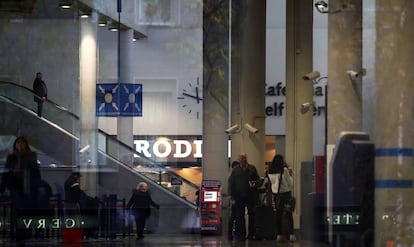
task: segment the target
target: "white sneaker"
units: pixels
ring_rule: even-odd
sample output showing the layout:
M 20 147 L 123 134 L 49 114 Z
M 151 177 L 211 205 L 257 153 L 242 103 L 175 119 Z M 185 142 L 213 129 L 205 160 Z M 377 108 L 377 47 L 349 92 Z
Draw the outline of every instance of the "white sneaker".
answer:
M 289 236 L 289 240 L 292 242 L 295 242 L 296 240 L 296 238 L 294 234 L 292 234 Z
M 276 238 L 277 242 L 284 242 L 285 240 L 285 238 L 281 235 L 277 235 L 277 240 Z

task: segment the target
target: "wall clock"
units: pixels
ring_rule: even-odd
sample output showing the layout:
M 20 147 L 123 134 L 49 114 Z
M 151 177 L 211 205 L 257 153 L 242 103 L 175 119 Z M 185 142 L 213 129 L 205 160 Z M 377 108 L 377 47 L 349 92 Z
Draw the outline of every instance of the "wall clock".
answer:
M 203 89 L 201 84 L 200 86 L 199 78 L 197 78 L 197 82 L 195 83 L 189 83 L 187 84 L 183 87 L 181 92 L 179 92 L 177 99 L 179 100 L 179 104 L 180 108 L 181 108 L 189 114 L 193 115 L 198 119 L 202 118 L 201 117 L 202 111 Z

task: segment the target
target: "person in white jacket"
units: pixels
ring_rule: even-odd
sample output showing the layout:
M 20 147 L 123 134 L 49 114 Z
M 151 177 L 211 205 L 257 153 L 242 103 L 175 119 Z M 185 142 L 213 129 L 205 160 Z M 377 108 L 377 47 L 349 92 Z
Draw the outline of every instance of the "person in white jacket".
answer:
M 276 209 L 276 223 L 277 241 L 281 242 L 289 240 L 294 242 L 295 238 L 293 234 L 293 217 L 292 213 L 293 209 L 290 203 L 292 197 L 293 181 L 292 177 L 289 170 L 286 166 L 283 156 L 278 154 L 279 155 L 275 155 L 272 161 L 269 165 L 268 172 L 268 179 L 270 183 L 270 188 L 273 195 L 274 204 Z

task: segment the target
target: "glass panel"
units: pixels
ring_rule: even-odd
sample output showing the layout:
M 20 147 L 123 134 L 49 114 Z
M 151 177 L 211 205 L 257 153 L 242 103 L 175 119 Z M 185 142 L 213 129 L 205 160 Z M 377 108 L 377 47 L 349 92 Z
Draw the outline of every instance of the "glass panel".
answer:
M 139 154 L 134 149 L 103 132 L 99 130 L 98 141 L 98 148 L 99 152 L 97 165 L 102 168 L 103 167 L 115 168 L 119 165 L 131 168 L 135 172 L 149 178 L 179 196 L 193 203 L 195 202 L 195 193 L 198 189 L 198 186 L 185 179 L 171 171 L 158 164 L 153 160 Z M 79 118 L 65 108 L 58 105 L 51 101 L 47 100 L 43 106 L 43 117 L 57 126 L 55 127 L 60 127 L 73 134 L 79 137 Z M 21 106 L 35 114 L 37 110 L 37 105 L 33 98 L 34 96 L 31 90 L 23 86 L 8 82 L 0 82 L 0 96 L 2 99 Z
M 111 167 L 123 166 L 150 179 L 184 199 L 185 199 L 194 204 L 196 199 L 195 196 L 196 192 L 199 188 L 197 185 L 189 181 L 172 171 L 159 164 L 153 160 L 146 157 L 135 151 L 134 149 L 101 131 L 100 131 L 98 136 L 99 144 L 99 152 L 101 156 L 99 160 L 99 165 L 101 166 L 105 165 Z M 129 163 L 122 162 L 131 160 L 133 162 Z M 106 148 L 106 150 L 102 150 L 101 148 Z
M 45 100 L 43 104 L 43 112 L 42 117 L 62 128 L 75 136 L 79 137 L 79 117 L 70 112 L 65 108 L 49 100 Z M 27 110 L 31 111 L 35 114 L 37 114 L 37 104 L 34 100 L 35 95 L 32 90 L 26 87 L 10 82 L 0 82 L 0 96 L 4 100 L 11 102 L 25 108 Z

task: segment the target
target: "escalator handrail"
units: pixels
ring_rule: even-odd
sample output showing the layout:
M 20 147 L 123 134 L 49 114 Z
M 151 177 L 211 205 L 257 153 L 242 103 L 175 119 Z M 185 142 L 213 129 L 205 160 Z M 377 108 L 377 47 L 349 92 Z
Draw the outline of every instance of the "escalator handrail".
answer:
M 146 176 L 141 172 L 128 165 L 112 156 L 103 150 L 97 150 L 101 153 L 108 158 L 127 169 L 144 177 L 149 181 L 154 184 L 158 184 L 157 180 Z M 161 169 L 165 172 L 172 176 L 174 176 L 178 178 L 184 182 L 189 186 L 195 189 L 198 189 L 198 186 L 194 184 L 182 177 L 172 171 L 167 169 L 164 167 L 157 164 L 151 159 L 145 157 L 149 162 L 153 164 Z M 127 149 L 131 152 L 138 154 L 137 152 L 124 143 L 118 140 L 114 137 L 109 135 L 100 129 L 99 132 L 102 134 L 106 136 L 104 137 L 111 139 L 116 142 L 116 145 L 122 146 Z M 0 100 L 4 100 L 6 102 L 14 105 L 23 109 L 27 109 L 22 105 L 10 98 L 5 96 L 0 95 Z M 68 134 L 77 141 L 80 139 L 63 129 L 58 126 L 53 126 L 66 134 Z M 189 201 L 182 198 L 178 195 L 174 193 L 169 190 L 164 188 L 166 192 L 167 191 L 172 194 L 173 194 L 182 200 L 186 201 L 191 204 L 194 204 Z M 66 168 L 70 167 L 65 167 L 60 166 L 53 169 Z M 73 168 L 81 168 L 76 166 L 71 166 Z
M 99 133 L 103 134 L 104 135 L 106 139 L 110 139 L 115 142 L 119 145 L 125 148 L 133 154 L 138 156 L 146 160 L 151 164 L 153 164 L 159 167 L 160 168 L 165 170 L 170 174 L 178 178 L 184 182 L 192 187 L 197 188 L 198 188 L 198 186 L 190 181 L 181 176 L 174 172 L 165 168 L 165 167 L 158 164 L 154 160 L 142 155 L 142 154 L 138 152 L 134 149 L 117 138 L 113 136 L 110 135 L 104 131 L 100 129 L 98 129 Z M 56 108 L 78 120 L 81 119 L 77 115 L 73 113 L 64 107 L 52 101 L 52 100 L 47 99 L 45 100 L 56 107 Z M 12 85 L 10 86 L 18 87 L 25 90 L 29 92 L 35 97 L 40 98 L 40 97 L 35 94 L 33 90 L 27 87 L 11 82 L 4 81 L 0 81 L 0 85 L 3 84 Z M 19 102 L 15 102 L 13 99 L 13 102 L 17 103 Z M 6 96 L 6 98 L 11 99 Z
M 174 196 L 181 201 L 186 203 L 191 206 L 194 207 L 195 203 L 192 202 L 182 197 L 161 185 L 155 180 L 142 174 L 142 173 L 138 171 L 132 167 L 119 160 L 114 158 L 108 154 L 103 152 L 101 153 L 105 156 L 108 156 L 111 160 L 119 165 L 123 166 L 126 169 L 133 173 L 136 173 L 148 182 L 151 183 L 152 186 L 154 186 L 158 185 L 160 190 L 161 190 Z M 198 187 L 195 188 L 198 189 Z
M 70 115 L 76 119 L 79 120 L 79 116 L 70 111 L 66 108 L 47 98 L 46 97 L 45 101 L 54 106 L 58 109 Z M 17 84 L 18 83 L 4 81 L 0 81 L 0 85 L 2 84 L 6 84 L 23 89 L 29 92 L 35 97 L 39 99 L 41 99 L 33 90 L 25 86 Z
M 174 172 L 156 163 L 154 160 L 142 155 L 142 154 L 138 152 L 134 149 L 132 148 L 128 145 L 116 138 L 117 137 L 112 136 L 100 129 L 99 128 L 99 132 L 103 134 L 107 138 L 112 140 L 118 143 L 118 145 L 122 146 L 130 151 L 132 152 L 130 153 L 137 155 L 141 158 L 146 160 L 150 163 L 155 165 L 167 171 L 168 173 L 173 175 L 179 178 L 184 182 L 190 185 L 195 188 L 196 188 L 200 187 L 190 181 L 181 176 Z

